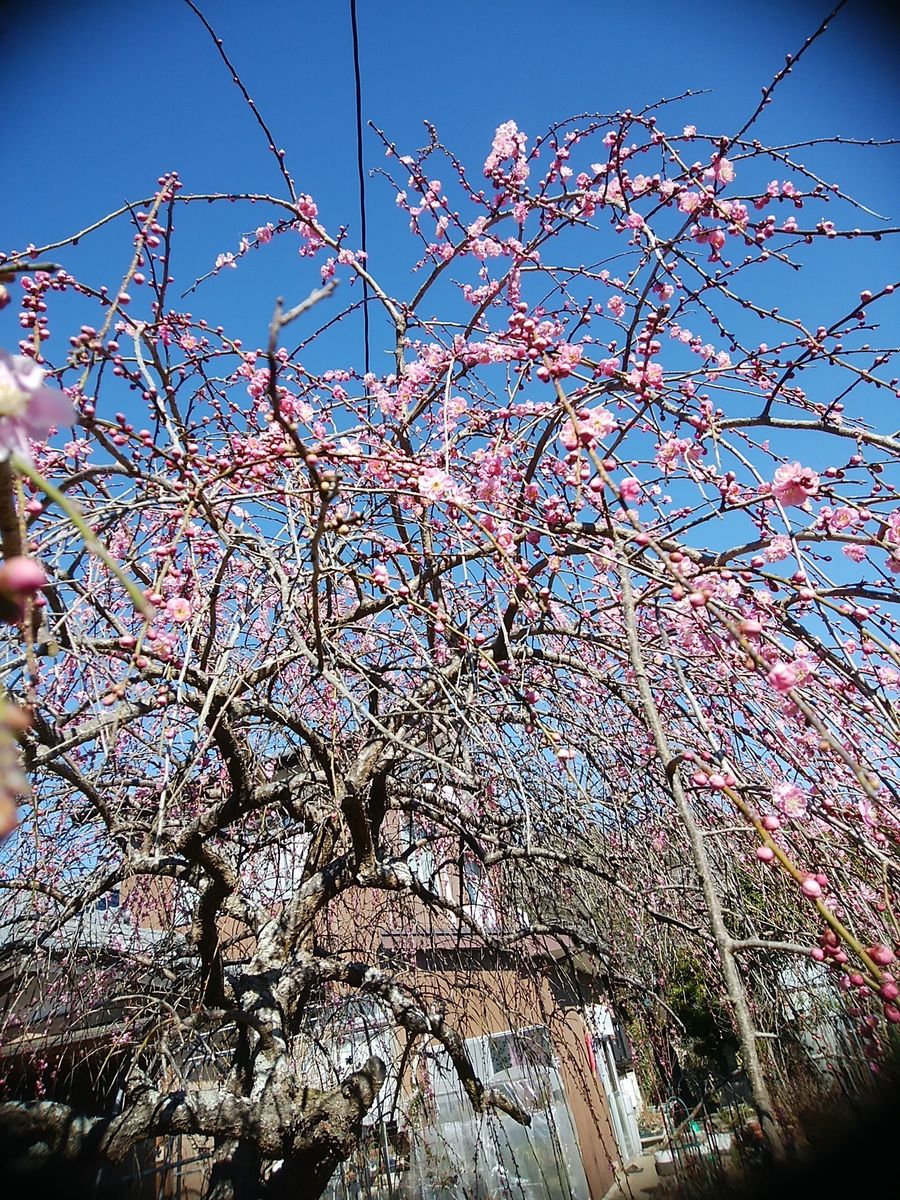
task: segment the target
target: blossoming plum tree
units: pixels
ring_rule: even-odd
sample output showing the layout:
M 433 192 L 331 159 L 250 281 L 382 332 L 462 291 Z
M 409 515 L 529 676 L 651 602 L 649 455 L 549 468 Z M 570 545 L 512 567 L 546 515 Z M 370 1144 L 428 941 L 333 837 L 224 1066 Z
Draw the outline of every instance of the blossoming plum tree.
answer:
M 474 1107 L 523 1113 L 477 1079 L 450 1016 L 434 1004 L 416 957 L 360 961 L 339 913 L 420 912 L 529 964 L 538 937 L 592 953 L 611 989 L 640 1014 L 648 997 L 663 1005 L 673 945 L 695 957 L 731 1018 L 765 1133 L 777 1151 L 784 1138 L 778 1048 L 758 1036 L 777 1017 L 778 973 L 790 958 L 821 964 L 874 1065 L 899 1014 L 895 964 L 898 820 L 896 578 L 900 563 L 894 351 L 883 335 L 896 287 L 877 265 L 870 289 L 811 319 L 772 306 L 765 288 L 846 241 L 882 240 L 897 229 L 849 225 L 858 203 L 802 162 L 803 146 L 761 146 L 752 129 L 664 132 L 658 108 L 564 121 L 534 141 L 511 120 L 500 127 L 477 180 L 437 138 L 406 156 L 384 137 L 384 180 L 416 247 L 407 284 L 387 284 L 283 171 L 281 193 L 193 195 L 170 173 L 153 194 L 103 219 L 129 229 L 135 246 L 120 285 L 98 290 L 61 261 L 84 234 L 0 259 L 24 334 L 16 356 L 0 357 L 0 436 L 5 450 L 4 553 L 39 562 L 6 642 L 10 721 L 33 783 L 2 853 L 4 963 L 20 983 L 5 1016 L 10 1037 L 36 986 L 65 993 L 70 1012 L 119 1012 L 125 1086 L 116 1116 L 79 1118 L 52 1101 L 17 1108 L 59 1152 L 121 1158 L 143 1140 L 189 1133 L 213 1139 L 212 1196 L 286 1195 L 302 1177 L 313 1196 L 349 1151 L 391 1065 L 376 1057 L 325 1087 L 308 1073 L 309 1016 L 355 993 L 374 997 L 407 1040 L 407 1059 L 431 1039 L 449 1052 Z M 283 253 L 317 275 L 309 299 L 275 312 L 266 344 L 250 346 L 177 298 L 178 225 L 207 203 L 245 203 L 265 214 L 210 271 L 238 288 L 249 255 Z M 74 433 L 45 441 L 29 380 L 41 367 L 67 396 Z M 475 865 L 492 900 L 492 921 L 439 880 Z M 218 1078 L 183 1077 L 184 1048 L 201 1036 L 225 1057 Z M 124 918 L 114 943 L 88 937 L 88 916 L 117 889 Z M 368 370 L 354 332 L 360 307 L 371 309 L 378 364 Z M 55 968 L 35 979 L 35 955 Z

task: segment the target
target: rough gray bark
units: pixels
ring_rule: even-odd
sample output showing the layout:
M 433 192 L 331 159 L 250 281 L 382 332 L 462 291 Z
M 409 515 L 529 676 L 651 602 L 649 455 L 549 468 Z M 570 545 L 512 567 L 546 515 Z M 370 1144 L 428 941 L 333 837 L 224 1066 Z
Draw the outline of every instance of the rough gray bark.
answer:
M 0 1126 L 6 1143 L 15 1147 L 20 1159 L 78 1163 L 114 1164 L 122 1162 L 136 1145 L 154 1138 L 187 1135 L 213 1138 L 218 1144 L 207 1193 L 209 1200 L 242 1200 L 297 1195 L 297 1182 L 303 1179 L 303 1195 L 312 1198 L 320 1195 L 338 1164 L 350 1154 L 360 1138 L 363 1118 L 374 1102 L 387 1073 L 383 1061 L 372 1056 L 362 1068 L 351 1073 L 332 1091 L 322 1093 L 310 1088 L 275 1086 L 258 1100 L 214 1090 L 196 1089 L 164 1093 L 148 1088 L 127 1099 L 123 1112 L 113 1117 L 84 1118 L 67 1105 L 55 1102 L 7 1103 L 0 1105 Z

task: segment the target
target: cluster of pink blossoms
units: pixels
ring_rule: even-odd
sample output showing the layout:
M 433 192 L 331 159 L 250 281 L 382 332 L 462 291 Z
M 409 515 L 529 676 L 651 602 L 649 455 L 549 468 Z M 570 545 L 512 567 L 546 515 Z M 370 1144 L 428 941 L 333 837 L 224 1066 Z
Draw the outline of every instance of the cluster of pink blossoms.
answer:
M 511 182 L 522 185 L 528 178 L 529 168 L 525 159 L 527 136 L 517 128 L 515 121 L 509 121 L 500 125 L 495 132 L 491 152 L 484 164 L 484 175 L 499 184 L 502 177 L 501 164 L 508 159 L 514 159 L 514 164 L 510 173 Z
M 567 419 L 560 430 L 559 439 L 565 449 L 571 452 L 577 450 L 579 446 L 590 447 L 601 441 L 617 428 L 617 422 L 604 407 L 599 406 L 592 409 L 578 411 L 577 416 L 577 428 L 571 419 Z
M 798 461 L 778 467 L 775 472 L 772 488 L 772 495 L 785 506 L 808 507 L 809 501 L 818 494 L 820 482 L 818 474 L 810 468 L 803 466 Z
M 459 507 L 465 506 L 470 503 L 471 499 L 466 490 L 453 480 L 448 472 L 438 467 L 427 467 L 420 472 L 418 478 L 418 488 L 419 494 L 423 500 L 429 503 L 442 500 Z

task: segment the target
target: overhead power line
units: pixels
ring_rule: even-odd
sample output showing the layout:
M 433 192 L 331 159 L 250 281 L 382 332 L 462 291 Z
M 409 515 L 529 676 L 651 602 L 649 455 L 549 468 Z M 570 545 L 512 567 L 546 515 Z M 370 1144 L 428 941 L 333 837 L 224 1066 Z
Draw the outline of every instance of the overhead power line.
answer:
M 354 67 L 357 146 L 357 162 L 360 216 L 360 248 L 367 256 L 367 230 L 362 106 L 362 94 L 357 13 L 356 0 L 350 0 L 350 18 L 352 34 L 353 59 Z M 366 375 L 370 369 L 370 345 L 368 301 L 369 297 L 367 283 L 363 280 L 364 365 Z

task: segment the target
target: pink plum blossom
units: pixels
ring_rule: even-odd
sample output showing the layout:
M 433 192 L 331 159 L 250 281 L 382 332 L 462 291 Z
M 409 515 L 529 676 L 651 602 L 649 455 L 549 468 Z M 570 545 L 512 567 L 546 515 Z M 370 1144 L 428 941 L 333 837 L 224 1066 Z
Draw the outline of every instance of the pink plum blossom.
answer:
M 633 478 L 626 478 L 621 484 L 619 490 L 619 495 L 623 502 L 628 503 L 634 503 L 638 501 L 641 495 L 641 486 L 638 480 Z
M 716 156 L 712 161 L 711 166 L 704 173 L 706 177 L 714 180 L 720 183 L 727 183 L 732 182 L 735 176 L 735 170 L 732 162 L 724 156 Z
M 787 506 L 803 507 L 808 505 L 808 500 L 818 494 L 820 480 L 818 475 L 810 468 L 803 466 L 798 461 L 778 467 L 775 472 L 772 493 L 781 503 Z
M 681 212 L 687 214 L 693 213 L 698 207 L 701 201 L 701 197 L 697 192 L 691 191 L 686 191 L 681 193 L 678 200 L 678 207 Z
M 795 784 L 783 782 L 772 787 L 772 794 L 775 804 L 786 817 L 793 819 L 803 818 L 807 814 L 808 798 L 805 792 Z
M 783 694 L 788 692 L 796 685 L 798 678 L 797 673 L 792 666 L 786 663 L 776 663 L 767 674 L 768 683 L 778 692 Z
M 785 536 L 775 536 L 766 548 L 764 554 L 765 559 L 769 562 L 781 561 L 789 557 L 792 551 L 792 544 L 789 538 Z
M 562 426 L 559 437 L 562 444 L 570 452 L 581 446 L 590 446 L 607 437 L 617 426 L 617 422 L 605 408 L 597 407 L 590 410 L 583 410 L 578 413 L 578 433 L 572 420 L 568 419 Z
M 519 130 L 514 121 L 509 121 L 500 125 L 496 130 L 492 144 L 492 150 L 484 164 L 484 174 L 489 177 L 496 171 L 505 159 L 514 159 L 518 160 L 512 173 L 516 182 L 523 182 L 527 179 L 529 171 L 524 159 L 527 140 L 527 136 Z
M 31 358 L 10 354 L 0 349 L 0 461 L 14 451 L 30 462 L 32 458 L 29 441 L 43 442 L 55 427 L 71 421 L 73 411 L 71 403 L 60 390 L 44 386 L 45 371 Z
M 171 597 L 166 604 L 166 614 L 174 623 L 183 624 L 190 620 L 192 613 L 191 603 L 185 597 Z
M 438 500 L 444 495 L 449 483 L 449 477 L 446 471 L 435 467 L 423 469 L 419 476 L 418 483 L 419 494 L 428 501 Z
M 683 438 L 677 438 L 673 433 L 666 433 L 663 440 L 658 444 L 655 459 L 656 466 L 667 475 L 678 466 L 679 462 L 683 460 L 686 465 L 691 465 L 698 456 L 698 449 L 693 442 Z
M 442 500 L 457 507 L 464 506 L 470 502 L 470 493 L 449 475 L 447 471 L 437 467 L 424 468 L 419 474 L 418 481 L 418 488 L 420 496 L 427 502 Z

